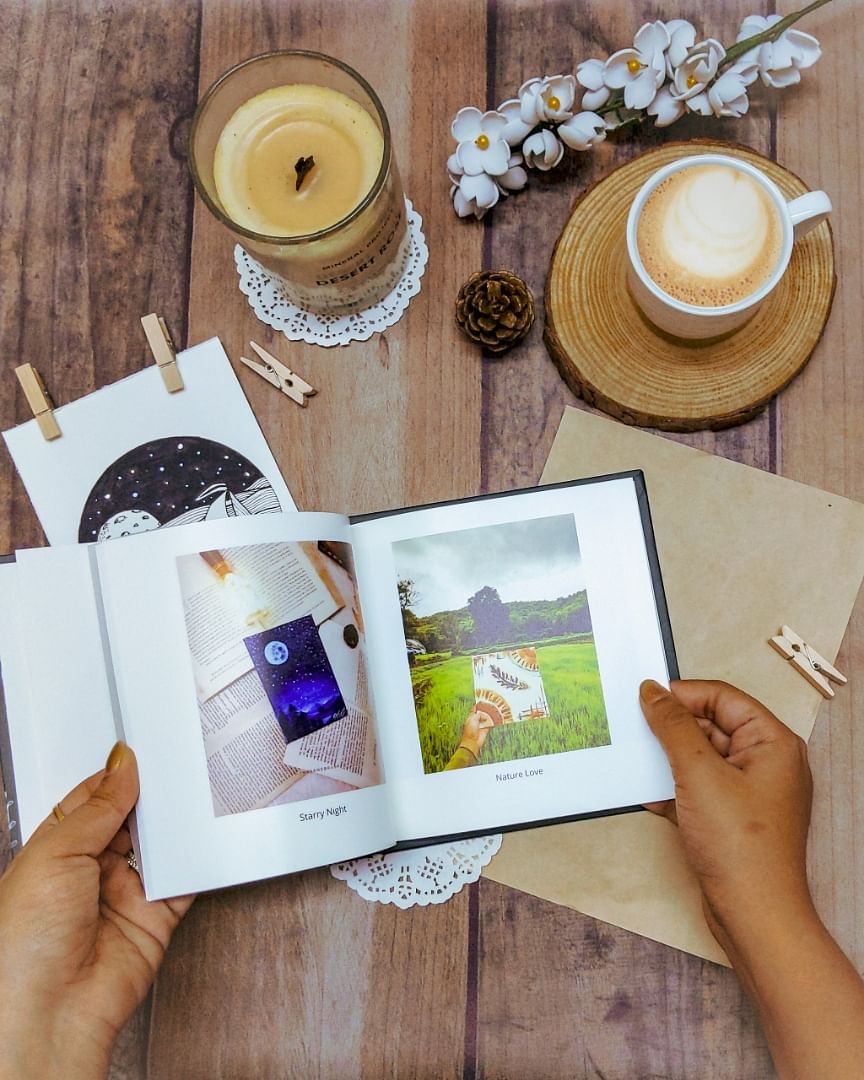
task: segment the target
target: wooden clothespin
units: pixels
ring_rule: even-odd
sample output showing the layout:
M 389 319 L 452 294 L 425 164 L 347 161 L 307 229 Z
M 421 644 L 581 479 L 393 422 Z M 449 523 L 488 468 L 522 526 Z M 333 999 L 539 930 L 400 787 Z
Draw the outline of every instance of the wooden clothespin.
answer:
M 812 648 L 793 630 L 788 625 L 782 625 L 779 635 L 770 638 L 769 643 L 773 648 L 797 668 L 807 681 L 817 689 L 827 699 L 835 697 L 835 692 L 828 680 L 844 685 L 848 682 L 847 678 Z
M 314 395 L 318 392 L 298 375 L 283 364 L 279 360 L 256 343 L 250 341 L 251 347 L 258 355 L 263 363 L 241 356 L 240 361 L 252 370 L 256 372 L 298 404 L 305 407 L 307 398 Z
M 161 373 L 163 381 L 168 392 L 173 393 L 184 389 L 184 384 L 176 362 L 176 352 L 166 324 L 163 318 L 152 312 L 140 319 L 152 353 Z
M 48 441 L 61 437 L 61 431 L 58 425 L 53 412 L 54 407 L 43 381 L 38 372 L 30 363 L 16 367 L 15 373 L 24 392 L 28 403 L 33 413 L 43 437 Z

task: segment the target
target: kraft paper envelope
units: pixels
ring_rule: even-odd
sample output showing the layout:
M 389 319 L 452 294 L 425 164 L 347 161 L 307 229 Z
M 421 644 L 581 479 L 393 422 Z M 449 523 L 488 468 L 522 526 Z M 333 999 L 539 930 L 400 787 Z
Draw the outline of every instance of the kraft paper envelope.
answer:
M 864 573 L 864 505 L 574 409 L 565 411 L 541 481 L 546 483 L 637 468 L 644 470 L 681 676 L 727 679 L 756 696 L 803 737 L 808 739 L 823 698 L 766 643 L 784 622 L 831 662 L 836 658 Z M 489 878 L 717 962 L 729 963 L 704 922 L 698 885 L 685 862 L 674 825 L 645 811 L 507 834 L 499 853 L 482 873 Z

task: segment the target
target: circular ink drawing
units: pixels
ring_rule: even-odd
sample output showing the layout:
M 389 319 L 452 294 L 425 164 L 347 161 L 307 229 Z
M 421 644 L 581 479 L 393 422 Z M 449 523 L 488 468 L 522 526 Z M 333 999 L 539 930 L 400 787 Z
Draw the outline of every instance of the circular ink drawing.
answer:
M 162 527 L 212 519 L 279 511 L 281 507 L 275 492 L 266 477 L 242 455 L 223 444 L 195 436 L 177 436 L 152 441 L 139 446 L 118 458 L 98 479 L 85 503 L 79 526 L 79 542 L 105 541 Z

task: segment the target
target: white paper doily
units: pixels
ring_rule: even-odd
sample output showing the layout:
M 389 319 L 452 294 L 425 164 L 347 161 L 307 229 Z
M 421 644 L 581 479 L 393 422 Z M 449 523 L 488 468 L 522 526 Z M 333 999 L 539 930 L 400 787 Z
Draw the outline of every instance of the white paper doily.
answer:
M 259 320 L 284 333 L 288 339 L 326 346 L 343 345 L 353 341 L 362 341 L 398 322 L 413 296 L 420 291 L 422 278 L 428 259 L 428 249 L 422 229 L 422 218 L 413 208 L 411 201 L 406 198 L 409 243 L 402 258 L 402 266 L 398 283 L 384 299 L 372 307 L 349 315 L 328 315 L 318 314 L 293 304 L 285 295 L 280 283 L 238 244 L 234 250 L 235 262 L 239 276 L 239 286 Z
M 403 909 L 413 906 L 443 903 L 461 890 L 464 885 L 478 879 L 482 869 L 500 849 L 502 836 L 497 834 L 416 849 L 380 854 L 330 866 L 334 878 L 344 881 L 365 900 L 392 903 Z

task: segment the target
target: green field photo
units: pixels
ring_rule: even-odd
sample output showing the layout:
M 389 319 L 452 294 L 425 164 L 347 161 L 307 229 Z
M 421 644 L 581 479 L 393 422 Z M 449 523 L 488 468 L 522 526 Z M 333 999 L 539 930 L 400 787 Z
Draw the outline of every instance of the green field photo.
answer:
M 581 553 L 573 514 L 488 525 L 402 540 L 393 544 L 398 593 L 411 677 L 420 750 L 426 774 L 466 765 L 499 763 L 608 745 L 611 741 L 599 673 Z
M 488 732 L 480 757 L 480 764 L 491 764 L 606 745 L 610 740 L 593 638 L 589 635 L 576 635 L 572 640 L 537 646 L 537 657 L 548 700 L 550 717 L 497 726 Z M 411 672 L 417 724 L 424 771 L 430 773 L 444 770 L 458 744 L 465 720 L 475 704 L 471 655 L 432 658 L 414 665 Z

